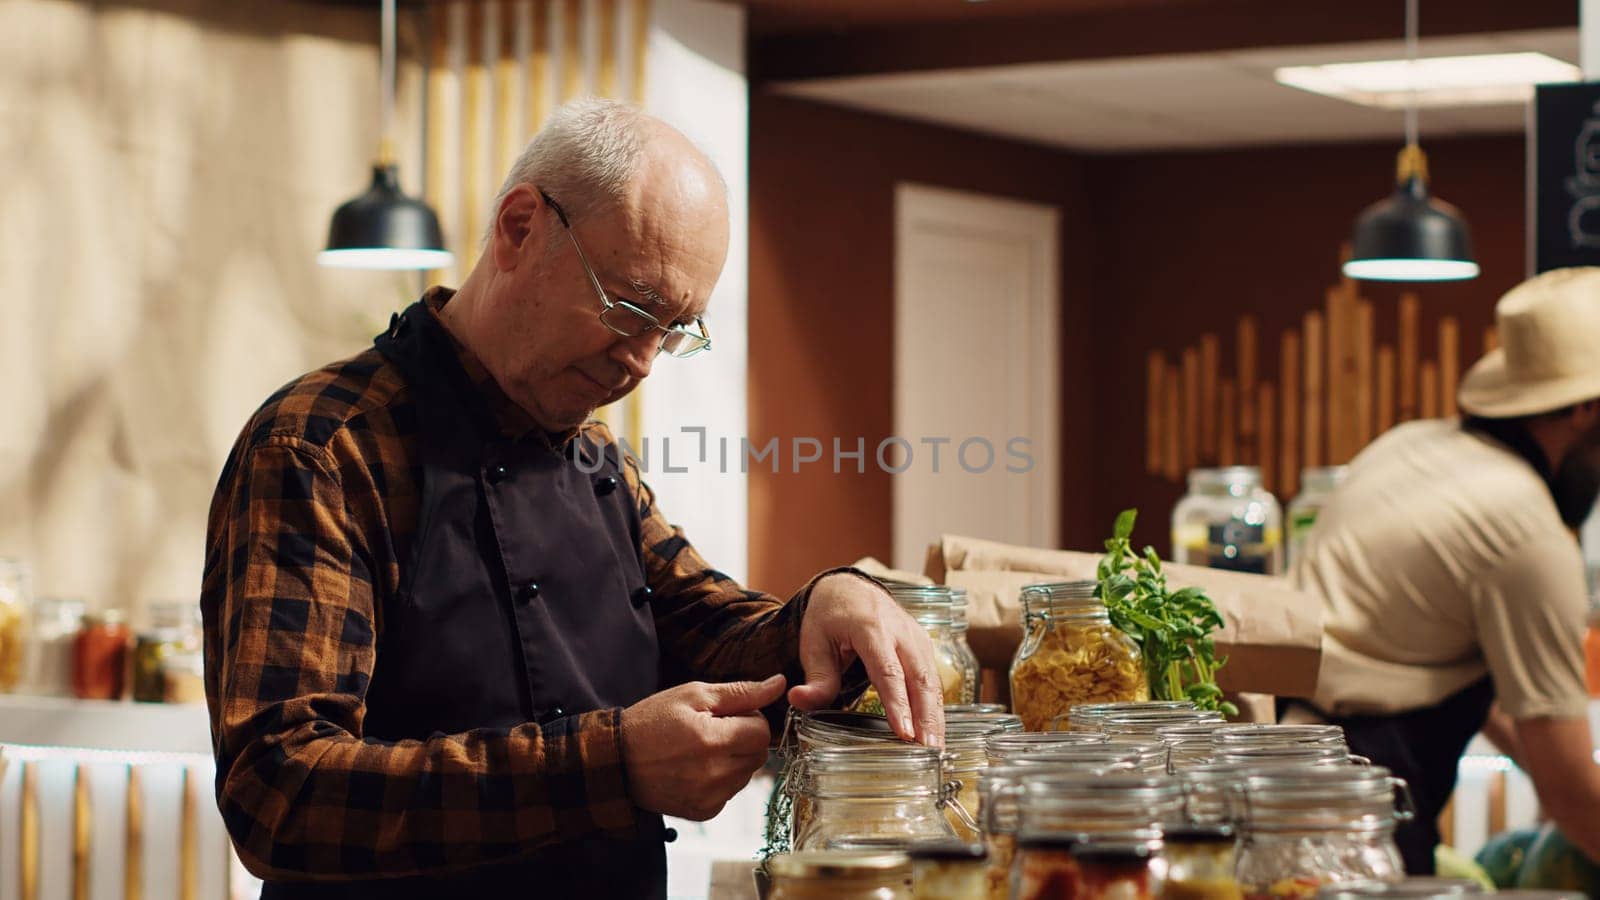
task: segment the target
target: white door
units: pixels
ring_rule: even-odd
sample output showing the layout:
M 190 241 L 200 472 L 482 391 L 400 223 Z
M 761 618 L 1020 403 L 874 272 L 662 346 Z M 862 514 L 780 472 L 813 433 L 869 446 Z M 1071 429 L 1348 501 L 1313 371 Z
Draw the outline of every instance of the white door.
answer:
M 1059 530 L 1058 424 L 1059 420 L 1059 214 L 1054 208 L 980 195 L 902 183 L 896 193 L 894 434 L 907 444 L 887 451 L 887 463 L 903 470 L 893 476 L 894 566 L 921 572 L 928 544 L 945 532 L 1042 547 L 1056 547 Z

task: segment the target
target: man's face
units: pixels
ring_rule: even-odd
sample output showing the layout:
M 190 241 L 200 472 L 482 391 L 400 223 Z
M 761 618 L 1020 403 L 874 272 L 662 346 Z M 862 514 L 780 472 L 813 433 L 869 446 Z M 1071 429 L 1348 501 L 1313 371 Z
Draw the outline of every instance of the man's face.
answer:
M 663 334 L 652 328 L 633 338 L 616 333 L 599 320 L 603 304 L 558 216 L 548 204 L 530 197 L 525 202 L 538 206 L 528 218 L 528 238 L 517 249 L 515 268 L 500 273 L 488 295 L 480 355 L 504 391 L 549 431 L 581 425 L 598 408 L 626 396 L 651 372 Z M 664 326 L 689 325 L 704 314 L 727 251 L 726 209 L 718 190 L 709 204 L 651 187 L 644 175 L 641 184 L 619 209 L 593 212 L 565 207 L 575 237 L 611 301 L 626 301 L 649 312 Z
M 1551 489 L 1563 522 L 1570 527 L 1579 528 L 1588 517 L 1600 493 L 1600 424 L 1597 424 L 1577 439 L 1556 466 L 1552 476 Z

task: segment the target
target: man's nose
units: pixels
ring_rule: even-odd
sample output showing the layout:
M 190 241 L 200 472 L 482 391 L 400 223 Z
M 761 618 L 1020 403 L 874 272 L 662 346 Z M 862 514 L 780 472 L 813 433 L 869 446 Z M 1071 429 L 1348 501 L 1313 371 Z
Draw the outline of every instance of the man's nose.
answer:
M 613 358 L 623 366 L 630 377 L 636 381 L 645 379 L 650 373 L 654 360 L 660 350 L 660 333 L 652 329 L 639 336 L 619 339 L 614 346 Z

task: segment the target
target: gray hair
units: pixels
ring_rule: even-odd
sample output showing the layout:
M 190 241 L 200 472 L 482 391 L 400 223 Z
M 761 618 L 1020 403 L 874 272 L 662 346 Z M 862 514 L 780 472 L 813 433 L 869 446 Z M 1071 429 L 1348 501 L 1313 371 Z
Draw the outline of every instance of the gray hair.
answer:
M 498 209 L 507 194 L 519 184 L 533 184 L 558 201 L 574 221 L 609 209 L 620 202 L 642 164 L 646 113 L 631 104 L 601 98 L 584 98 L 568 102 L 555 110 L 519 155 L 496 196 L 482 242 L 485 246 L 494 230 Z

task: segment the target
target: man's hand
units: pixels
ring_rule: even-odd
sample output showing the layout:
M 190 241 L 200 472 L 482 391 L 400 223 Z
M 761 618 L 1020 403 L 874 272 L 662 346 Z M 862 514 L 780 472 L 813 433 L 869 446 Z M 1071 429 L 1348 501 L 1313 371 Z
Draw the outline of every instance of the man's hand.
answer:
M 782 698 L 786 681 L 780 674 L 761 682 L 687 683 L 650 696 L 621 711 L 621 743 L 631 796 L 637 806 L 653 812 L 699 821 L 713 818 L 766 761 L 771 729 L 758 711 Z
M 801 710 L 816 710 L 831 702 L 840 691 L 842 671 L 859 656 L 879 694 L 890 726 L 901 738 L 936 747 L 943 747 L 943 695 L 932 642 L 925 630 L 879 587 L 858 576 L 840 572 L 815 583 L 801 627 L 799 655 L 807 680 L 789 691 L 790 705 Z

